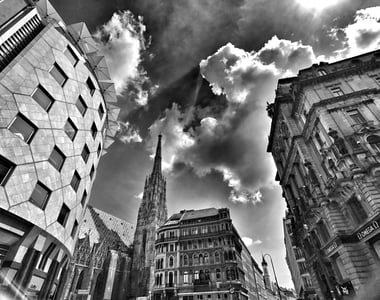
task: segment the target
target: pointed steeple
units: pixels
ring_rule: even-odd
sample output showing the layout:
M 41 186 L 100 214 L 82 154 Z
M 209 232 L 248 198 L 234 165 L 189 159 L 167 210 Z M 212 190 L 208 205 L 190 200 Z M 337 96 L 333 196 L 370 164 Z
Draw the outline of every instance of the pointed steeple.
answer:
M 153 168 L 152 175 L 154 176 L 160 174 L 161 174 L 161 166 L 162 162 L 161 153 L 161 141 L 162 137 L 161 132 L 158 136 L 158 141 L 156 151 Z

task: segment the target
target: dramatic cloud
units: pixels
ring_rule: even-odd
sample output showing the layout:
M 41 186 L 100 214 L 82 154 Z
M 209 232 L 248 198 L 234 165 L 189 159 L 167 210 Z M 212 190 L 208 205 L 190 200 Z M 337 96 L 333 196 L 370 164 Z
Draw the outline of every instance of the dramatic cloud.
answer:
M 110 20 L 99 29 L 94 35 L 98 42 L 102 52 L 105 56 L 109 67 L 111 77 L 115 84 L 117 94 L 120 95 L 128 89 L 128 92 L 138 104 L 145 105 L 147 101 L 147 91 L 143 90 L 143 86 L 148 80 L 146 73 L 141 66 L 142 54 L 146 50 L 147 44 L 144 38 L 145 26 L 141 17 L 135 18 L 131 12 L 127 11 L 114 13 Z
M 358 10 L 356 13 L 352 23 L 343 28 L 333 28 L 330 32 L 330 36 L 336 41 L 340 42 L 343 48 L 337 49 L 338 57 L 333 58 L 344 58 L 344 57 L 357 55 L 366 52 L 378 49 L 380 46 L 380 6 Z
M 277 79 L 281 76 L 290 75 L 292 71 L 310 65 L 315 58 L 314 54 L 311 48 L 299 42 L 292 42 L 273 37 L 259 52 L 247 52 L 229 43 L 221 48 L 217 52 L 200 63 L 201 74 L 209 83 L 214 93 L 218 95 L 225 95 L 226 101 L 215 102 L 185 109 L 176 104 L 165 111 L 163 117 L 155 122 L 150 128 L 151 142 L 149 146 L 153 152 L 155 139 L 159 132 L 163 133 L 165 150 L 164 165 L 165 169 L 170 171 L 176 163 L 183 163 L 192 168 L 199 177 L 214 171 L 221 172 L 224 180 L 231 189 L 229 200 L 236 203 L 260 203 L 262 196 L 259 188 L 272 186 L 275 170 L 270 155 L 266 154 L 267 135 L 269 130 L 270 120 L 266 115 L 265 108 L 266 102 L 273 99 Z
M 137 129 L 130 125 L 128 121 L 124 123 L 123 122 L 119 122 L 119 129 L 116 134 L 116 136 L 121 142 L 125 143 L 129 143 L 134 142 L 138 143 L 142 142 L 142 139 L 139 133 L 138 129 Z

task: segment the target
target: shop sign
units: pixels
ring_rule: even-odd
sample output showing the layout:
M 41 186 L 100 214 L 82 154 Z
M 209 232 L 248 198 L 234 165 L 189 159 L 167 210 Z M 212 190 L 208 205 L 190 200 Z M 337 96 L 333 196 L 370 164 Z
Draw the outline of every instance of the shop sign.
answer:
M 337 249 L 340 243 L 339 244 L 339 240 L 335 240 L 329 244 L 325 249 L 326 256 L 327 255 L 328 255 L 332 252 Z
M 369 235 L 373 232 L 378 231 L 380 227 L 378 221 L 373 221 L 367 226 L 363 229 L 361 230 L 357 233 L 357 237 L 359 240 L 359 241 L 363 239 Z
M 351 281 L 348 281 L 340 285 L 337 285 L 336 288 L 337 292 L 338 290 L 339 295 L 344 296 L 355 295 L 355 292 L 352 284 Z

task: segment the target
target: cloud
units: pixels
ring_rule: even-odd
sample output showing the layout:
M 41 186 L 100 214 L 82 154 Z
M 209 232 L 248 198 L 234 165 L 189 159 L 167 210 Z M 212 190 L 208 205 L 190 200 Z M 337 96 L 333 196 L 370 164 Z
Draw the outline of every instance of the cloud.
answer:
M 357 10 L 353 22 L 342 28 L 337 27 L 330 29 L 330 37 L 334 40 L 340 43 L 341 47 L 336 50 L 337 56 L 333 56 L 334 59 L 338 59 L 361 54 L 362 53 L 378 49 L 380 46 L 380 6 Z
M 255 245 L 259 245 L 262 244 L 262 241 L 260 240 L 259 239 L 254 241 L 252 238 L 248 237 L 242 237 L 242 239 L 245 245 L 248 247 Z
M 116 134 L 116 138 L 118 138 L 121 142 L 125 143 L 129 143 L 133 142 L 138 143 L 142 142 L 142 139 L 139 133 L 138 129 L 134 128 L 128 121 L 124 123 L 120 121 L 119 124 L 119 129 Z
M 148 45 L 144 38 L 145 26 L 142 17 L 135 18 L 133 14 L 129 11 L 121 11 L 114 13 L 110 20 L 99 28 L 94 35 L 103 54 L 106 58 L 112 80 L 115 84 L 117 94 L 120 95 L 124 92 L 128 92 L 129 96 L 140 105 L 145 105 L 147 101 L 147 91 L 143 89 L 143 85 L 150 81 L 141 65 L 142 56 Z

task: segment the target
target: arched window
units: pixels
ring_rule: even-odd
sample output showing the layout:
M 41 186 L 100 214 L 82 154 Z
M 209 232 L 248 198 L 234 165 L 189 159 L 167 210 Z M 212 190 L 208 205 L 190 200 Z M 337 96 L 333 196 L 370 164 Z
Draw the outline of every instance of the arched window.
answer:
M 162 281 L 163 277 L 163 276 L 162 272 L 159 276 L 159 285 L 162 285 L 163 279 Z
M 206 253 L 205 252 L 204 259 L 204 263 L 207 264 L 209 263 L 209 255 Z
M 326 226 L 323 221 L 319 221 L 317 225 L 318 231 L 320 235 L 323 242 L 326 243 L 330 238 L 330 234 Z
M 194 254 L 193 257 L 193 265 L 198 265 L 199 263 L 199 259 L 197 254 Z
M 188 257 L 189 256 L 185 255 L 183 257 L 183 263 L 185 266 L 188 265 Z
M 220 263 L 220 257 L 219 252 L 215 252 L 215 263 Z
M 361 224 L 363 222 L 367 219 L 367 213 L 359 200 L 356 196 L 352 196 L 347 202 L 348 205 L 351 212 L 351 214 L 354 220 L 357 224 Z
M 204 258 L 202 254 L 199 254 L 199 264 L 203 265 L 204 263 Z
M 367 141 L 375 152 L 380 152 L 380 136 L 376 135 L 370 135 L 369 137 L 368 135 Z
M 169 267 L 173 267 L 174 265 L 174 260 L 173 256 L 170 256 L 169 261 Z

